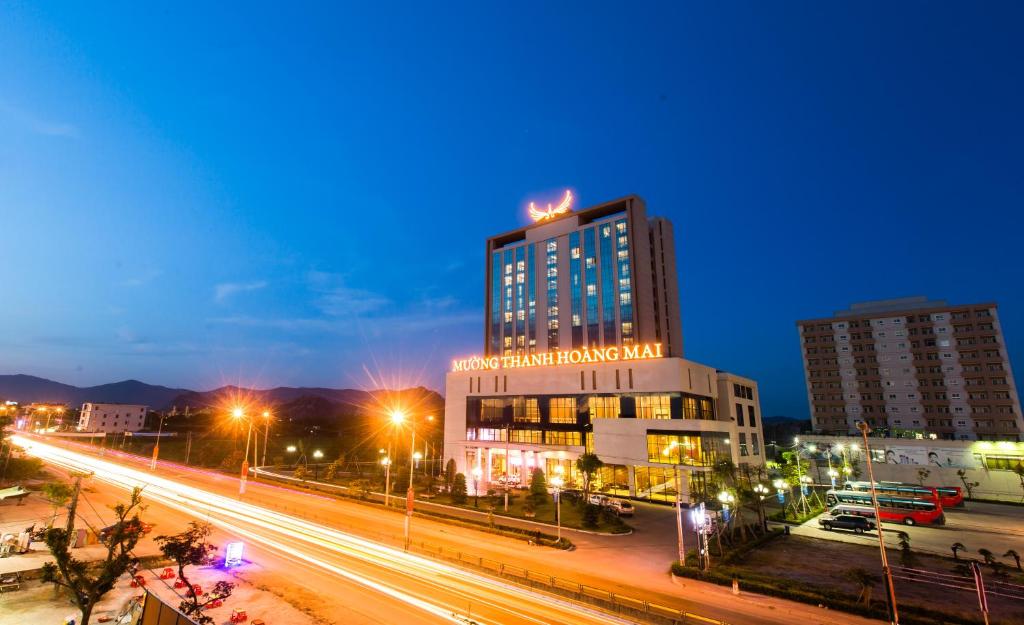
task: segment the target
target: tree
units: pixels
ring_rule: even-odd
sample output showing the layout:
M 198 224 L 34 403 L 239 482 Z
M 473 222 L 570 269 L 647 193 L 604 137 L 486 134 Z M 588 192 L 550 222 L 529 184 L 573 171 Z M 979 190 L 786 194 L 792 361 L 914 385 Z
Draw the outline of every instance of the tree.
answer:
M 336 477 L 337 472 L 341 470 L 343 461 L 339 459 L 333 462 L 325 469 L 324 478 L 327 481 L 331 481 Z
M 985 564 L 993 565 L 995 561 L 993 552 L 985 548 L 982 548 L 978 550 L 979 555 L 983 557 Z
M 897 534 L 899 543 L 901 564 L 906 567 L 912 566 L 915 562 L 916 558 L 911 548 L 911 540 L 909 534 L 904 531 L 898 531 Z
M 56 519 L 59 509 L 67 505 L 73 494 L 73 488 L 68 484 L 61 482 L 52 482 L 44 485 L 42 489 L 44 495 L 53 507 L 53 513 L 50 521 L 46 527 L 52 527 Z
M 459 505 L 464 504 L 467 499 L 467 487 L 465 475 L 460 472 L 454 475 L 450 492 L 452 502 Z
M 951 546 L 951 549 L 955 560 L 959 560 L 958 551 L 965 551 L 966 547 L 962 543 L 958 542 L 954 542 Z
M 582 524 L 584 528 L 590 529 L 594 529 L 598 527 L 601 511 L 601 507 L 597 505 L 588 502 L 584 504 L 582 519 Z
M 1024 490 L 1024 463 L 1019 463 L 1013 467 L 1013 471 L 1019 479 L 1019 483 L 1023 492 Z M 1022 496 L 1022 501 L 1024 501 L 1024 496 Z
M 1004 553 L 1002 557 L 1010 557 L 1014 559 L 1016 566 L 1018 571 L 1024 570 L 1021 564 L 1021 557 L 1017 551 L 1011 549 Z
M 876 584 L 881 580 L 880 576 L 873 574 L 862 568 L 855 568 L 848 570 L 845 574 L 846 577 L 860 586 L 860 592 L 858 599 L 866 606 L 870 606 L 873 589 Z
M 973 499 L 973 489 L 981 484 L 976 481 L 972 482 L 967 479 L 967 474 L 965 469 L 960 469 L 956 471 L 959 478 L 960 478 L 966 490 L 969 499 Z
M 168 536 L 157 536 L 155 540 L 163 554 L 176 563 L 178 576 L 187 588 L 186 596 L 179 605 L 179 611 L 201 625 L 213 624 L 214 619 L 203 612 L 213 602 L 225 599 L 231 595 L 235 584 L 225 581 L 218 581 L 211 592 L 202 600 L 196 595 L 193 585 L 185 574 L 185 567 L 203 565 L 209 563 L 218 548 L 208 542 L 211 531 L 210 524 L 190 522 L 187 529 L 179 534 Z
M 595 474 L 604 466 L 604 462 L 594 453 L 587 452 L 578 457 L 576 461 L 576 468 L 583 477 L 583 488 L 585 498 L 588 498 L 593 480 Z
M 444 474 L 444 483 L 446 491 L 451 492 L 452 490 L 457 470 L 456 464 L 454 459 L 450 459 L 446 464 Z
M 917 470 L 917 473 L 920 486 L 924 486 L 924 482 L 930 475 L 931 471 L 926 468 L 921 468 Z
M 294 469 L 293 474 L 294 478 L 303 482 L 308 479 L 308 471 L 305 465 L 299 465 Z
M 107 549 L 106 557 L 96 563 L 77 560 L 69 553 L 75 535 L 74 524 L 77 500 L 73 497 L 67 528 L 52 528 L 46 531 L 45 540 L 56 562 L 43 564 L 42 581 L 67 589 L 82 615 L 81 625 L 88 625 L 93 608 L 100 599 L 113 588 L 116 582 L 130 567 L 134 559 L 131 553 L 144 532 L 144 527 L 138 514 L 143 508 L 140 488 L 134 488 L 128 504 L 119 503 L 112 507 L 117 519 L 101 542 Z M 95 576 L 89 573 L 95 571 Z
M 543 470 L 536 466 L 531 473 L 530 492 L 530 496 L 536 505 L 546 502 L 549 496 L 547 489 L 546 478 Z

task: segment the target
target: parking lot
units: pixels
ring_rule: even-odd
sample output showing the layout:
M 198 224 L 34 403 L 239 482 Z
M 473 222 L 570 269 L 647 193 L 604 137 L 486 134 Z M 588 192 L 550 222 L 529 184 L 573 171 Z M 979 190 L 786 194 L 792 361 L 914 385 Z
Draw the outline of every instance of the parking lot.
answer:
M 999 556 L 1011 549 L 1024 554 L 1024 506 L 968 502 L 964 508 L 952 508 L 945 511 L 946 525 L 912 527 L 887 522 L 882 527 L 887 545 L 897 547 L 897 531 L 905 531 L 910 537 L 913 550 L 951 556 L 950 546 L 956 542 L 964 543 L 968 554 L 976 557 L 978 548 L 986 548 Z M 792 533 L 809 537 L 864 544 L 876 544 L 877 538 L 875 532 L 856 534 L 852 531 L 840 530 L 827 531 L 821 528 L 816 518 L 792 529 Z

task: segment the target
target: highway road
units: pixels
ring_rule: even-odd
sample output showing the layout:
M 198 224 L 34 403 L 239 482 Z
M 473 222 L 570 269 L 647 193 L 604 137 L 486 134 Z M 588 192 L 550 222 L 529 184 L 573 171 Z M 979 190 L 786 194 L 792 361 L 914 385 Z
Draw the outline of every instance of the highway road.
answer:
M 693 580 L 671 580 L 666 567 L 675 549 L 674 517 L 664 514 L 652 514 L 634 522 L 637 531 L 631 536 L 597 536 L 572 532 L 572 539 L 579 548 L 569 552 L 528 545 L 524 542 L 417 516 L 412 525 L 413 548 L 422 552 L 421 543 L 434 552 L 439 547 L 530 569 L 531 576 L 554 576 L 737 625 L 786 625 L 797 622 L 819 625 L 869 624 L 875 621 L 809 605 L 745 592 L 735 597 L 728 588 Z M 302 528 L 306 524 L 381 548 L 389 546 L 389 558 L 407 555 L 401 552 L 403 515 L 396 511 L 273 484 L 250 481 L 242 502 L 238 495 L 239 478 L 220 473 L 163 461 L 155 474 L 148 470 L 150 459 L 108 449 L 102 459 L 95 448 L 64 440 L 54 441 L 22 436 L 22 442 L 63 462 L 105 462 L 113 473 L 132 468 L 133 483 L 164 484 L 175 494 L 180 487 L 198 499 L 185 508 L 198 519 L 213 511 L 222 529 L 244 524 L 235 516 L 219 512 L 221 506 L 246 510 L 243 519 L 255 514 L 291 528 Z M 343 557 L 319 544 L 271 529 L 272 545 L 248 542 L 247 550 L 257 549 L 259 556 L 253 560 L 267 563 L 257 583 L 286 594 L 317 615 L 345 615 L 338 623 L 377 623 L 400 622 L 386 616 L 393 610 L 412 611 L 424 618 L 422 609 L 394 598 L 384 601 L 370 588 L 290 553 L 296 539 L 315 560 Z M 457 593 L 437 595 L 444 607 L 461 619 L 470 615 L 480 622 L 515 622 L 516 615 L 501 610 L 495 617 L 483 611 L 487 602 L 504 601 L 542 622 L 588 622 L 569 605 L 569 621 L 563 609 L 549 616 L 520 598 L 520 593 L 535 594 L 517 587 L 517 593 L 487 591 L 473 593 L 456 586 Z M 346 560 L 327 561 L 374 579 L 385 574 L 375 556 L 369 560 L 345 555 Z M 406 582 L 399 576 L 381 581 L 401 587 L 415 582 L 417 597 L 431 602 L 434 598 L 432 587 L 416 580 Z M 436 573 L 406 569 L 406 577 L 431 577 Z M 177 525 L 160 521 L 160 532 L 174 532 Z M 251 532 L 264 530 L 245 522 L 243 529 Z M 208 509 L 205 497 L 212 497 L 219 505 Z M 403 565 L 392 563 L 390 575 L 396 575 Z M 457 574 L 446 572 L 443 583 Z M 601 613 L 586 618 L 609 618 Z M 408 622 L 418 622 L 413 616 L 403 617 Z M 122 489 L 129 484 L 115 481 Z
M 93 471 L 95 480 L 128 490 L 142 486 L 146 501 L 175 509 L 195 519 L 207 519 L 223 533 L 244 539 L 247 544 L 290 563 L 289 574 L 297 583 L 315 589 L 324 589 L 346 598 L 355 618 L 343 622 L 438 623 L 610 624 L 631 622 L 602 611 L 413 554 L 294 516 L 219 494 L 73 450 L 17 436 L 14 442 L 47 462 L 70 470 Z

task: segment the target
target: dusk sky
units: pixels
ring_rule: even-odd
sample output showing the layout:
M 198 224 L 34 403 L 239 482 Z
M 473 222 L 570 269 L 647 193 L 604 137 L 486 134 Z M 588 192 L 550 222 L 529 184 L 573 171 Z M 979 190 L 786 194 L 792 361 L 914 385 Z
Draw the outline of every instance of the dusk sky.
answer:
M 795 319 L 829 315 L 855 301 L 921 295 L 960 304 L 996 300 L 1020 386 L 1024 360 L 1024 217 L 1024 3 L 624 3 L 250 3 L 243 6 L 173 2 L 156 11 L 124 4 L 4 2 L 0 9 L 0 373 L 29 373 L 81 386 L 130 379 L 205 390 L 224 384 L 354 387 L 423 384 L 441 391 L 450 358 L 483 351 L 484 239 L 527 223 L 526 202 L 550 200 L 571 187 L 584 207 L 636 192 L 647 201 L 648 212 L 674 221 L 686 357 L 757 379 L 765 415 L 808 416 Z

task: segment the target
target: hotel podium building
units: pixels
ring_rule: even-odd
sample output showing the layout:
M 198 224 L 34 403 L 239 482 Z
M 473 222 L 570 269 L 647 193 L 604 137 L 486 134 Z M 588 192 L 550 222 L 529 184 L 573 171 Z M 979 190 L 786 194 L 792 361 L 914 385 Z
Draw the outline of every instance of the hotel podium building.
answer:
M 544 215 L 531 225 L 487 240 L 484 354 L 455 360 L 446 379 L 445 457 L 453 459 L 471 487 L 484 491 L 507 475 L 525 485 L 534 467 L 564 477 L 568 485 L 582 485 L 574 460 L 587 451 L 595 453 L 606 464 L 594 482 L 596 491 L 657 501 L 674 501 L 678 491 L 686 502 L 705 498 L 708 473 L 717 460 L 728 459 L 737 464 L 764 464 L 764 448 L 757 386 L 754 381 L 681 358 L 683 350 L 672 226 L 666 219 L 646 217 L 644 202 L 635 195 L 587 209 Z

